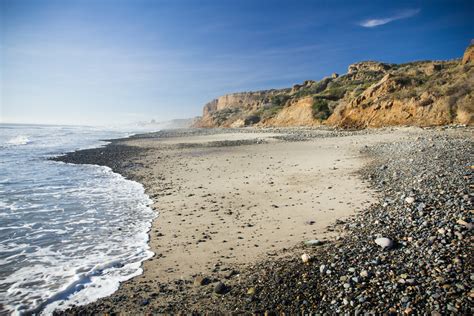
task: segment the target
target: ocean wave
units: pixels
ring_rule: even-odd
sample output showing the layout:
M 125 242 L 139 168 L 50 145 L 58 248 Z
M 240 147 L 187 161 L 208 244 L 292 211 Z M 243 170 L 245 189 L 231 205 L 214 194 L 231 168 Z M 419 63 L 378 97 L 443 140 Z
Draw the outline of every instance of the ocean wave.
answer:
M 63 129 L 29 126 L 6 131 L 0 138 L 0 158 L 2 167 L 0 171 L 0 208 L 6 210 L 0 213 L 2 224 L 0 235 L 0 314 L 4 311 L 17 315 L 35 312 L 48 316 L 56 309 L 64 309 L 69 306 L 86 304 L 113 293 L 120 283 L 142 272 L 141 263 L 153 255 L 149 250 L 148 239 L 152 219 L 157 215 L 149 206 L 152 202 L 146 194 L 142 185 L 124 178 L 107 167 L 88 165 L 73 165 L 47 161 L 46 157 L 81 148 L 97 147 L 106 144 L 101 140 L 122 137 L 124 133 L 83 129 Z
M 31 142 L 29 138 L 27 136 L 23 135 L 19 135 L 9 139 L 6 143 L 7 145 L 14 146 L 25 145 L 30 143 Z

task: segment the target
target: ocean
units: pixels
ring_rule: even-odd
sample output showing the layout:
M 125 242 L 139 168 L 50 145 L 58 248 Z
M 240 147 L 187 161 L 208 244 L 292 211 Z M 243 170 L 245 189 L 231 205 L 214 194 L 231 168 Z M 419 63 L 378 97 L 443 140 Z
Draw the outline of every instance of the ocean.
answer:
M 90 127 L 0 124 L 0 314 L 7 312 L 14 314 L 35 313 L 49 314 L 56 309 L 63 309 L 74 304 L 85 304 L 113 293 L 121 282 L 141 273 L 141 262 L 152 256 L 148 246 L 148 231 L 156 214 L 149 206 L 151 202 L 141 184 L 126 179 L 106 167 L 94 165 L 76 165 L 51 161 L 46 158 L 71 151 L 102 146 L 107 143 L 101 140 L 128 136 L 134 133 L 121 130 Z

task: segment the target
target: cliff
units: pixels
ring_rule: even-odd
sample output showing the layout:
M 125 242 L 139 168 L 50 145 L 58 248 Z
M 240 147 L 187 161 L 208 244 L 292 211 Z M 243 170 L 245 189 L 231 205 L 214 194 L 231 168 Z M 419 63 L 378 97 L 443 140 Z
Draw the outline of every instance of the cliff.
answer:
M 350 65 L 346 74 L 340 76 L 335 73 L 319 81 L 308 80 L 301 84 L 285 89 L 235 93 L 219 97 L 204 106 L 203 115 L 193 126 L 198 127 L 286 126 L 298 126 L 327 125 L 353 128 L 376 127 L 394 125 L 412 125 L 423 126 L 451 124 L 455 123 L 472 125 L 474 121 L 474 45 L 467 48 L 462 59 L 447 61 L 421 61 L 403 64 L 391 64 L 373 61 L 360 62 Z
M 271 102 L 271 100 L 274 96 L 287 94 L 289 89 L 283 89 L 281 90 L 268 90 L 262 91 L 237 93 L 225 95 L 213 100 L 205 105 L 203 109 L 203 117 L 194 125 L 198 127 L 213 127 L 218 126 L 227 127 L 245 125 L 245 123 L 240 124 L 240 120 L 244 120 L 247 119 L 247 124 L 251 124 L 256 122 L 249 122 L 251 113 L 258 112 L 259 109 L 267 107 Z

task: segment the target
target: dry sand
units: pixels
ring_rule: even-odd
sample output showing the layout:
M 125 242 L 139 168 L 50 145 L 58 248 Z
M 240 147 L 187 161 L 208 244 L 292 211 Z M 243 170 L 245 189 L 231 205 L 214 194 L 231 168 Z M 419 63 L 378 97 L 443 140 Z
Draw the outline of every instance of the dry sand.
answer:
M 124 285 L 133 288 L 133 284 L 154 280 L 165 282 L 175 279 L 189 279 L 200 274 L 207 275 L 256 260 L 260 257 L 280 254 L 281 250 L 310 239 L 334 238 L 334 233 L 328 232 L 326 227 L 337 220 L 350 216 L 372 201 L 373 194 L 355 173 L 364 163 L 364 158 L 359 153 L 359 149 L 369 141 L 380 141 L 386 138 L 394 138 L 390 134 L 378 135 L 373 139 L 357 136 L 318 139 L 301 142 L 286 142 L 272 138 L 270 133 L 226 134 L 159 139 L 155 138 L 125 140 L 126 145 L 152 148 L 136 162 L 143 164 L 143 168 L 137 168 L 133 173 L 144 185 L 147 192 L 154 200 L 153 208 L 159 212 L 150 232 L 150 246 L 155 255 L 151 260 L 144 262 L 144 273 Z M 232 140 L 243 140 L 258 137 L 267 143 L 249 145 L 218 147 L 192 146 L 187 148 L 178 144 L 204 144 L 211 141 Z

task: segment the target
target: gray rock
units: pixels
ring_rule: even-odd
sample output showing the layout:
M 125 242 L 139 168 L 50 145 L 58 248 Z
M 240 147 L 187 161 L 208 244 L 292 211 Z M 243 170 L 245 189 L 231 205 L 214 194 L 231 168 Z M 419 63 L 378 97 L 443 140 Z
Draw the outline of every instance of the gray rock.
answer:
M 384 249 L 389 249 L 393 248 L 394 244 L 394 242 L 390 239 L 385 237 L 375 238 L 375 243 Z
M 323 244 L 324 242 L 320 240 L 309 240 L 304 242 L 304 244 L 307 246 L 318 246 Z
M 319 269 L 320 273 L 325 273 L 327 269 L 326 265 L 322 264 L 324 265 L 320 265 Z

